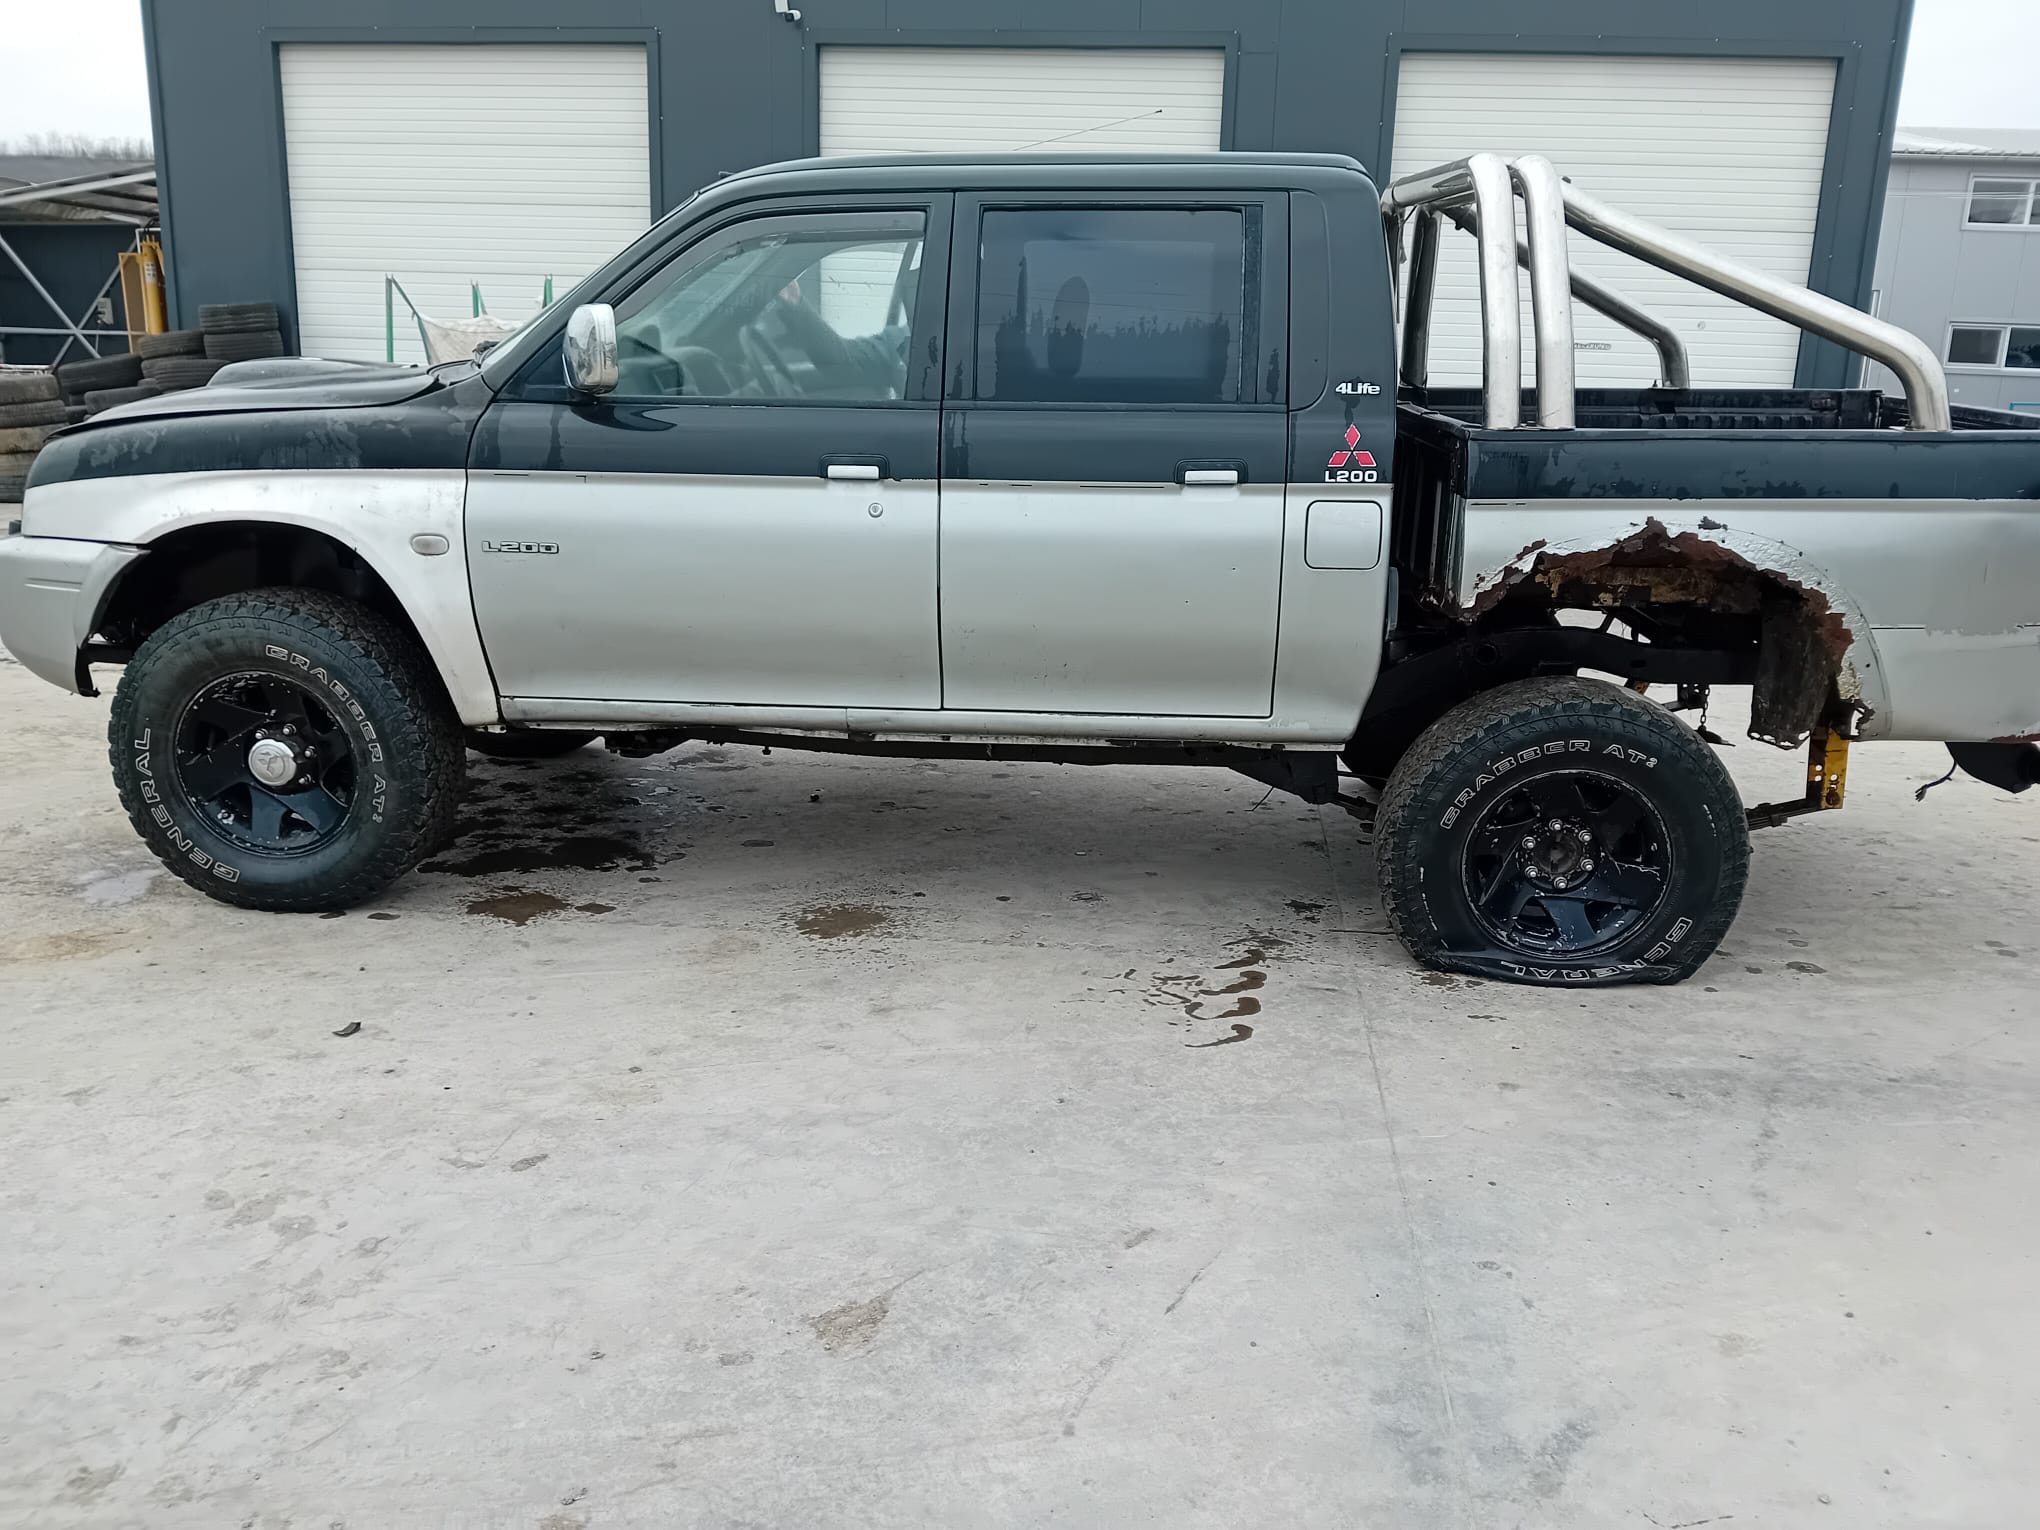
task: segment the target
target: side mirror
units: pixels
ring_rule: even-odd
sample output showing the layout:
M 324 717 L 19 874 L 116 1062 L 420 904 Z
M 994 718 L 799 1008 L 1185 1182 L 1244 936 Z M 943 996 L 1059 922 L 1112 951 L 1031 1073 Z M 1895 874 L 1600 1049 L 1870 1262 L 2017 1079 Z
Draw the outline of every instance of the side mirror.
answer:
M 564 371 L 567 384 L 579 393 L 601 395 L 614 391 L 618 384 L 618 349 L 614 308 L 607 304 L 586 304 L 576 308 L 570 317 L 563 336 Z

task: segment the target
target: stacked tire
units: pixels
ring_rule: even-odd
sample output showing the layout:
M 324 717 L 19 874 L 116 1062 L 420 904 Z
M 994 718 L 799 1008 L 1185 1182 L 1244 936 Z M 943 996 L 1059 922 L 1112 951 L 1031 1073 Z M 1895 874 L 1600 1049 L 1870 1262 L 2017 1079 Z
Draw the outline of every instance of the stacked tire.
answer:
M 201 386 L 210 381 L 220 364 L 205 355 L 205 336 L 201 327 L 135 337 L 135 346 L 144 379 L 157 385 L 159 391 L 166 392 Z
M 230 362 L 280 357 L 286 354 L 280 328 L 278 311 L 273 303 L 203 304 L 199 311 L 204 354 L 216 367 Z
M 0 504 L 17 504 L 22 500 L 29 469 L 45 440 L 69 421 L 57 379 L 45 370 L 0 370 Z
M 87 358 L 59 364 L 54 371 L 54 378 L 67 409 L 66 423 L 72 423 L 112 406 L 159 394 L 163 389 L 145 376 L 141 358 L 133 353 Z

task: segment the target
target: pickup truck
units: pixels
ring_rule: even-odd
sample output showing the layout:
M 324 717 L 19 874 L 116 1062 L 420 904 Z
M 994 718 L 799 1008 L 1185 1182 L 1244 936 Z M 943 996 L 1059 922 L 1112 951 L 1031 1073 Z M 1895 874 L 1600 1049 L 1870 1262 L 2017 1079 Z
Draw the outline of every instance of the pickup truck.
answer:
M 699 193 L 481 361 L 420 368 L 299 362 L 110 410 L 51 439 L 33 466 L 19 535 L 0 545 L 0 641 L 40 677 L 92 696 L 95 665 L 124 665 L 109 718 L 112 774 L 136 830 L 179 877 L 222 902 L 270 910 L 331 910 L 370 900 L 450 837 L 468 750 L 537 758 L 591 743 L 636 756 L 706 740 L 921 757 L 1225 767 L 1372 824 L 1387 915 L 1421 963 L 1543 985 L 1682 980 L 1707 961 L 1738 911 L 1753 826 L 1841 805 L 1854 741 L 1945 740 L 1970 772 L 2012 791 L 2040 776 L 2040 420 L 1950 409 L 1937 358 L 1915 338 L 1609 209 L 1537 158 L 1482 155 L 1380 189 L 1357 161 L 1330 155 L 931 157 L 797 162 L 730 176 Z M 1890 365 L 1906 392 L 1706 389 L 1675 331 L 1571 266 L 1567 227 Z M 1746 808 L 1703 732 L 1686 721 L 1716 685 L 1753 687 L 1752 734 L 1810 754 L 1806 799 Z M 1479 389 L 1430 385 L 1429 335 L 1439 244 L 1452 224 L 1478 240 L 1485 354 Z M 1602 312 L 1655 344 L 1663 375 L 1625 391 L 1574 386 L 1574 304 Z M 1527 388 L 1518 266 L 1528 268 L 1535 381 Z

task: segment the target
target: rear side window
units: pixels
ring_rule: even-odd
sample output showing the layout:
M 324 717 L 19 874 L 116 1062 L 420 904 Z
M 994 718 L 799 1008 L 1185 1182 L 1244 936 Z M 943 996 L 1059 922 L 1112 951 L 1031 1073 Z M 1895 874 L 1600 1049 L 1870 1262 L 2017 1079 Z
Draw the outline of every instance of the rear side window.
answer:
M 1248 262 L 1259 241 L 1258 213 L 1236 208 L 1199 209 L 1068 207 L 984 211 L 978 284 L 976 399 L 999 402 L 1169 404 L 1227 404 L 1241 401 L 1243 328 L 1250 316 Z

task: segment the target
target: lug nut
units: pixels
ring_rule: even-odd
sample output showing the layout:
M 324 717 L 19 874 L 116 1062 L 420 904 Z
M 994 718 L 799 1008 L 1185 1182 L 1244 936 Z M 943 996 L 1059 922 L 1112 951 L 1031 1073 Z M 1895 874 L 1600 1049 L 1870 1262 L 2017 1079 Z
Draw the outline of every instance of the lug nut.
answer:
M 1593 837 L 1591 830 L 1581 826 L 1577 831 L 1578 838 L 1583 842 L 1590 842 Z
M 1596 863 L 1591 857 L 1583 860 L 1581 867 L 1582 871 L 1589 873 L 1594 871 Z
M 1564 890 L 1569 886 L 1567 877 L 1559 876 L 1554 879 L 1554 886 L 1559 890 Z
M 1525 836 L 1521 843 L 1524 850 L 1529 851 L 1535 849 L 1537 842 L 1534 836 Z

